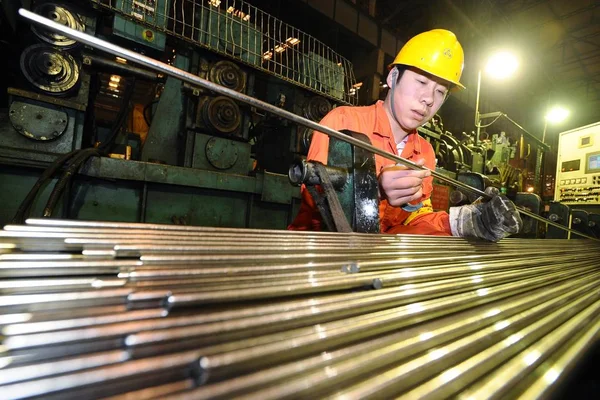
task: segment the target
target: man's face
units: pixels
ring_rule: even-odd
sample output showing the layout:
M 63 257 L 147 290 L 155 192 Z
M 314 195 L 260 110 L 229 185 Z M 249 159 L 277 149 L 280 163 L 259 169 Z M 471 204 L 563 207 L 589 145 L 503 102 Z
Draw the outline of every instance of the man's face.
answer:
M 443 103 L 448 93 L 448 84 L 438 78 L 416 70 L 407 69 L 395 86 L 394 92 L 390 94 L 394 97 L 394 108 L 395 116 L 404 131 L 409 132 L 424 124 L 435 115 Z M 392 88 L 391 79 L 395 79 L 390 75 L 388 78 L 388 85 Z

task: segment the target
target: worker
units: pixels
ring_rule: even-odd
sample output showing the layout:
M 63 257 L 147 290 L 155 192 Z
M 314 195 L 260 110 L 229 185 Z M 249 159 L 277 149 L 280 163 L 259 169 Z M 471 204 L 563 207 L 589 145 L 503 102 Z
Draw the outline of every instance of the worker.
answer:
M 447 236 L 473 237 L 494 241 L 518 232 L 522 223 L 514 204 L 503 195 L 496 195 L 490 201 L 450 208 L 449 213 L 442 211 L 434 212 L 430 198 L 433 190 L 433 180 L 430 170 L 434 170 L 436 165 L 435 153 L 429 142 L 419 136 L 416 129 L 431 119 L 447 99 L 451 91 L 465 89 L 460 80 L 463 68 L 464 56 L 463 50 L 455 35 L 447 30 L 435 29 L 416 35 L 405 44 L 389 67 L 390 71 L 386 80 L 389 90 L 385 99 L 370 106 L 358 107 L 341 106 L 333 109 L 319 123 L 335 130 L 350 130 L 366 134 L 374 146 L 412 161 L 429 170 L 411 170 L 379 155 L 375 155 L 380 197 L 379 211 L 381 232 L 388 234 L 421 234 Z M 301 206 L 297 216 L 287 229 L 296 230 L 322 230 L 322 219 L 315 203 L 308 190 L 303 185 Z M 314 131 L 306 160 L 327 164 L 329 139 L 325 134 Z

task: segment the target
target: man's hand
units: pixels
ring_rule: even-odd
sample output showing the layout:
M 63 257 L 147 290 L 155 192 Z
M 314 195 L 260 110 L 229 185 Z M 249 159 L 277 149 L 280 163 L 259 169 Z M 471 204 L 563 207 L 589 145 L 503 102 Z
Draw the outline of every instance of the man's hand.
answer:
M 503 195 L 495 195 L 492 199 L 485 203 L 465 205 L 460 207 L 451 207 L 449 212 L 451 229 L 454 236 L 467 237 L 474 237 L 496 242 L 505 237 L 519 232 L 522 227 L 523 223 L 519 214 L 513 202 Z
M 432 174 L 429 170 L 411 170 L 404 166 L 398 165 L 392 165 L 394 166 L 384 167 L 379 177 L 379 184 L 381 197 L 386 199 L 390 205 L 398 207 L 410 202 L 419 201 L 422 197 L 422 180 Z M 420 159 L 415 163 L 421 166 L 425 164 L 425 159 Z

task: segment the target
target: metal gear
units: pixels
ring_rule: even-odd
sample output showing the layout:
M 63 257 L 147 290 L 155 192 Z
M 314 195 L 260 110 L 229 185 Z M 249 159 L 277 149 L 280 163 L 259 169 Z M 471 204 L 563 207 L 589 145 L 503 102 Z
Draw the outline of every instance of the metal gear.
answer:
M 78 14 L 71 11 L 68 7 L 54 3 L 42 3 L 35 7 L 34 12 L 57 23 L 76 30 L 84 32 L 85 26 Z M 32 30 L 37 37 L 48 44 L 61 48 L 69 48 L 77 46 L 78 42 L 63 35 L 32 25 Z
M 74 58 L 68 53 L 53 48 L 43 44 L 36 44 L 25 49 L 21 55 L 20 64 L 22 72 L 27 80 L 38 89 L 49 94 L 56 95 L 63 95 L 70 91 L 78 82 L 80 75 L 80 68 Z
M 216 133 L 231 135 L 240 129 L 241 121 L 241 113 L 238 105 L 232 99 L 222 96 L 216 97 L 205 97 L 199 105 L 199 116 L 203 125 Z
M 228 61 L 219 61 L 213 65 L 209 72 L 209 80 L 211 81 L 238 92 L 245 92 L 246 86 L 246 75 L 235 63 Z
M 304 107 L 304 113 L 305 117 L 311 120 L 316 121 L 320 121 L 325 115 L 331 111 L 332 107 L 331 103 L 326 99 L 322 97 L 318 96 L 314 96 L 308 100 Z

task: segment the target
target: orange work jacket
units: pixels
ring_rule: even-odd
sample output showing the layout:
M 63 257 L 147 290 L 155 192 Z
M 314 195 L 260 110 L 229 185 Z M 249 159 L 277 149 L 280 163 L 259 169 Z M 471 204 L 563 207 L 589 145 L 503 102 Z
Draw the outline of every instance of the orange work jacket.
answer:
M 428 177 L 423 180 L 422 196 L 423 207 L 412 213 L 391 205 L 384 199 L 380 201 L 379 210 L 381 232 L 392 234 L 400 233 L 451 236 L 451 231 L 448 214 L 442 211 L 433 212 L 430 197 L 433 190 L 433 177 Z M 373 105 L 362 107 L 351 107 L 343 106 L 335 108 L 321 120 L 321 124 L 336 130 L 342 130 L 347 129 L 365 134 L 370 138 L 372 145 L 397 155 L 397 149 L 393 134 L 381 100 Z M 321 230 L 322 219 L 315 203 L 304 184 L 301 189 L 302 201 L 298 215 L 287 228 L 291 230 Z M 425 159 L 425 166 L 430 169 L 435 169 L 435 154 L 431 145 L 415 131 L 409 134 L 401 156 L 415 162 L 421 158 Z M 314 131 L 306 160 L 317 161 L 327 165 L 329 142 L 329 135 Z M 393 165 L 394 161 L 375 154 L 376 169 L 379 176 L 384 166 Z

